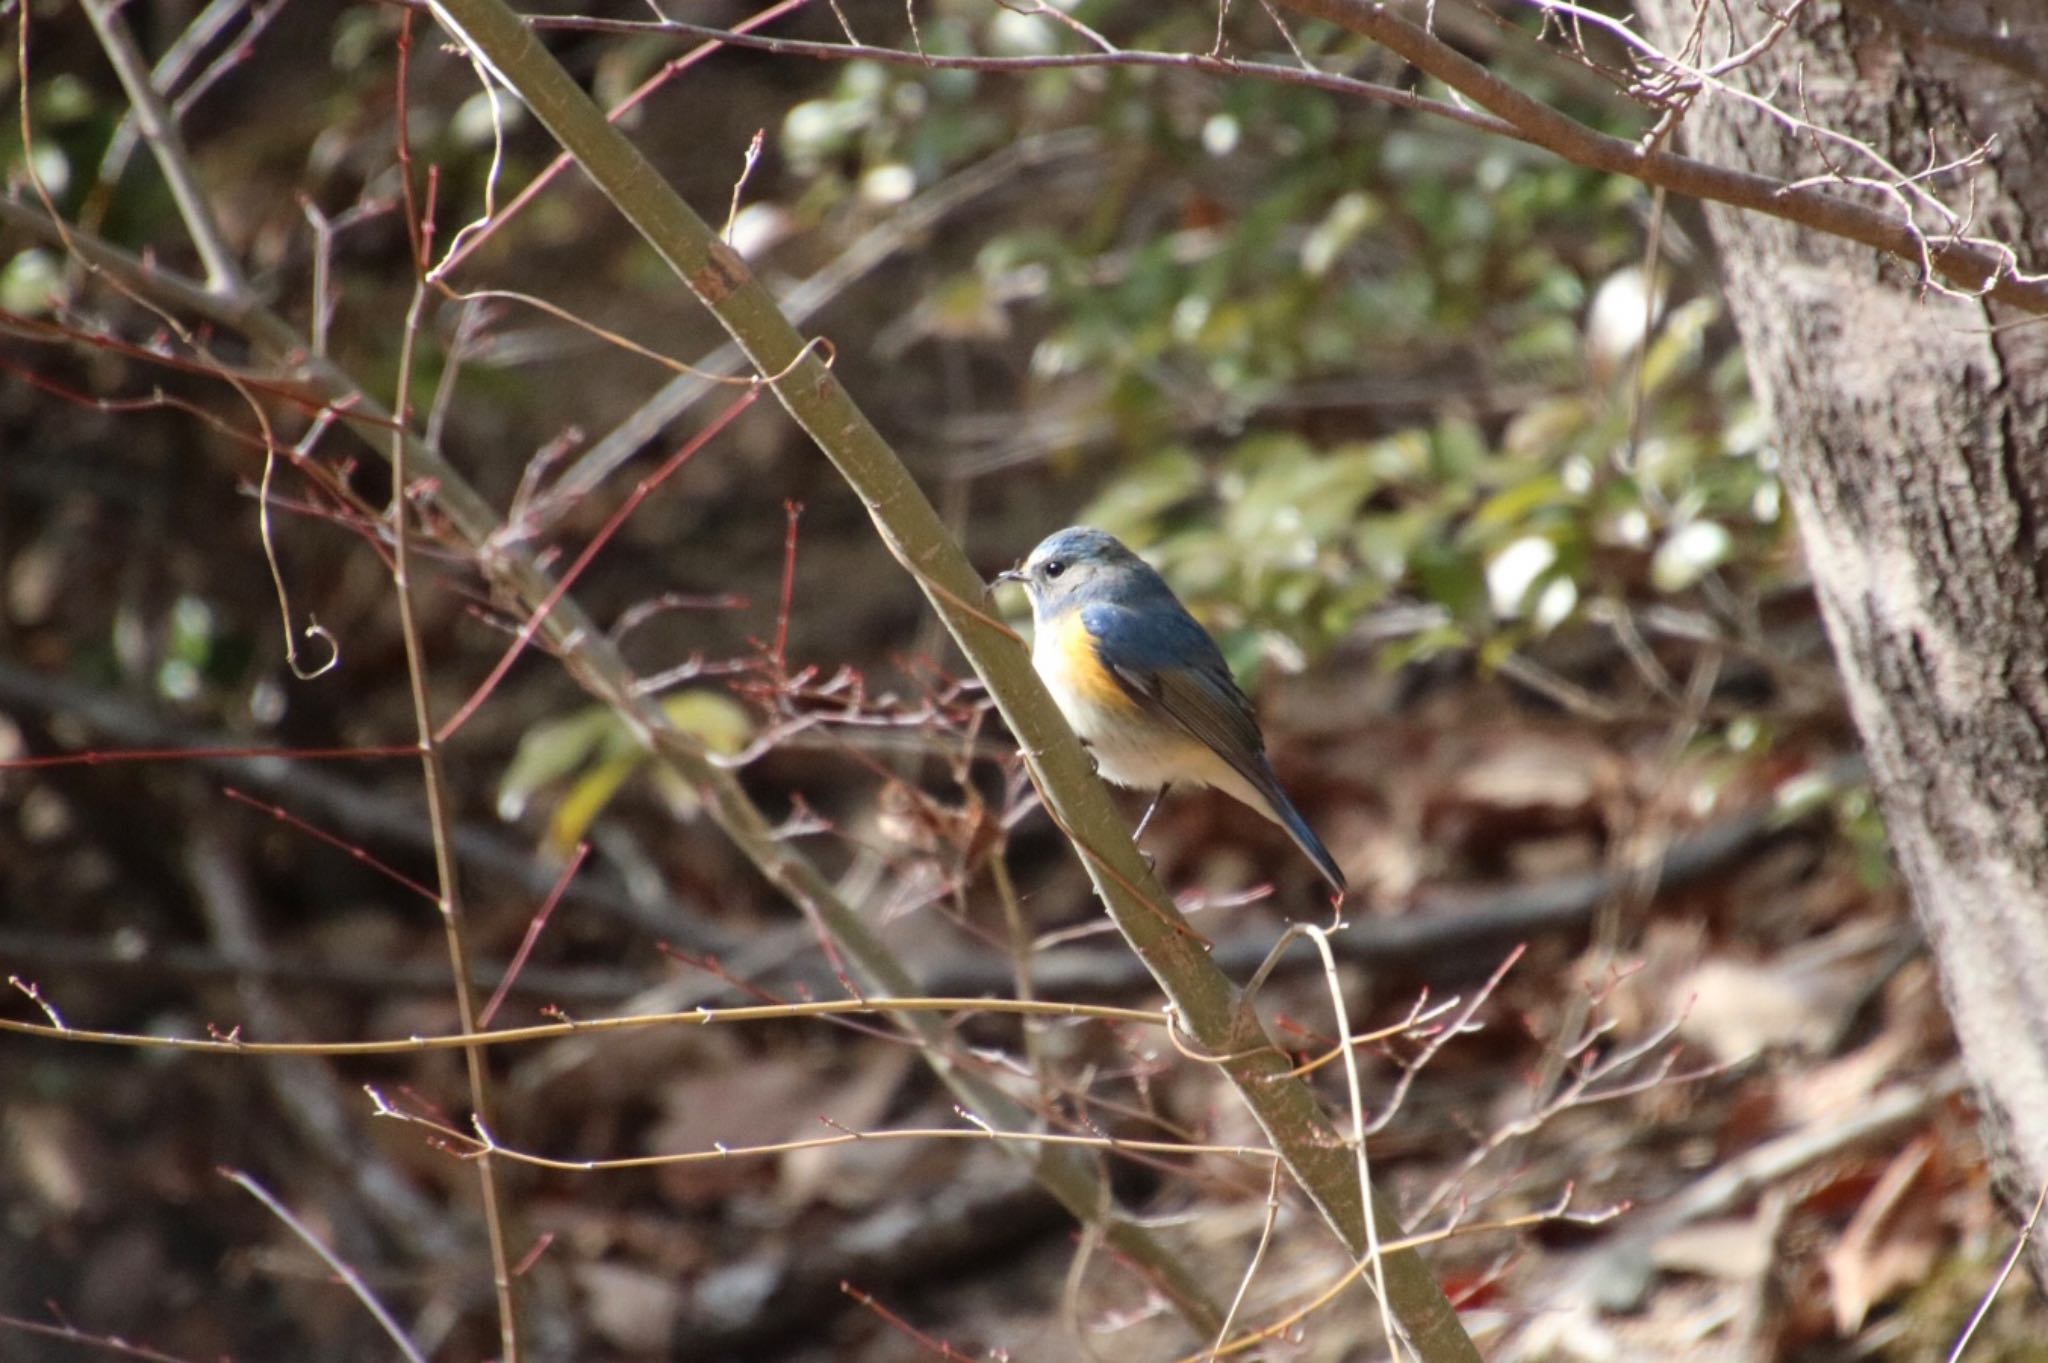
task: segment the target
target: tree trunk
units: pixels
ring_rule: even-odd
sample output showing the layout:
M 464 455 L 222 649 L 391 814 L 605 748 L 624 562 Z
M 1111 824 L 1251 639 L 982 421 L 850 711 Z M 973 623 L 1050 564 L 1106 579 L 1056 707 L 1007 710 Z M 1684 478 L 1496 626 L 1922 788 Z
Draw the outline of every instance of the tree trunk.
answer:
M 1779 431 L 1785 482 L 1897 858 L 1927 929 L 2008 1198 L 2028 1206 L 2048 1177 L 2048 562 L 2048 326 L 2001 309 L 1928 291 L 1912 272 L 1865 249 L 1759 216 L 1710 209 L 1729 299 L 1756 386 Z M 1728 76 L 1739 89 L 1773 96 L 1777 108 L 1857 139 L 1909 174 L 1962 155 L 1995 137 L 1986 163 L 1931 182 L 1946 202 L 1974 215 L 1963 230 L 2007 241 L 2030 272 L 2048 263 L 2048 88 L 2023 75 L 2025 52 L 2048 55 L 2048 17 L 2033 3 L 1974 0 L 1818 0 L 1762 58 Z M 1728 94 L 1707 94 L 1685 116 L 1682 133 L 1705 158 L 1790 179 L 1827 175 L 1887 177 L 1876 160 L 1796 130 Z M 1704 66 L 1762 34 L 1756 7 L 1708 7 Z M 1671 52 L 1695 23 L 1695 0 L 1640 0 L 1652 34 Z M 2000 62 L 1965 54 L 1970 44 L 1929 39 L 1926 22 L 2016 44 Z M 1725 16 L 1733 11 L 1748 31 L 1730 43 Z M 1886 25 L 1921 15 L 1923 33 Z M 1884 203 L 1880 190 L 1840 188 Z

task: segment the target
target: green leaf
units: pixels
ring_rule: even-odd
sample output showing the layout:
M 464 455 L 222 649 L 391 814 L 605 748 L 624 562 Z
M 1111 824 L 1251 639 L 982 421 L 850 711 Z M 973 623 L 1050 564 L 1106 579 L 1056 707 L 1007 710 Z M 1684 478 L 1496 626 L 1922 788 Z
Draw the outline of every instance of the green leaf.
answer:
M 1438 476 L 1451 480 L 1460 480 L 1475 475 L 1483 469 L 1492 454 L 1483 432 L 1469 420 L 1450 418 L 1441 422 L 1430 434 L 1432 462 Z
M 1538 402 L 1517 414 L 1508 424 L 1502 440 L 1503 452 L 1516 458 L 1553 459 L 1578 447 L 1594 421 L 1595 413 L 1587 401 L 1578 397 L 1559 397 Z
M 755 731 L 751 717 L 743 707 L 722 692 L 700 689 L 678 693 L 663 700 L 660 707 L 673 725 L 699 739 L 707 751 L 729 757 L 742 750 L 753 737 Z
M 566 855 L 580 840 L 629 778 L 646 763 L 648 755 L 625 723 L 609 708 L 594 705 L 569 716 L 539 724 L 525 734 L 499 787 L 498 808 L 501 818 L 518 819 L 538 792 L 567 778 L 576 778 L 550 818 L 544 844 L 553 854 Z M 746 710 L 723 692 L 691 689 L 663 699 L 661 709 L 676 728 L 695 737 L 708 752 L 729 756 L 742 750 L 754 735 L 754 725 Z
M 558 860 L 570 855 L 598 816 L 625 783 L 646 760 L 643 752 L 618 756 L 602 763 L 573 784 L 550 818 L 543 848 Z
M 38 317 L 50 311 L 62 290 L 63 272 L 58 257 L 39 248 L 19 251 L 0 271 L 0 307 L 19 316 Z
M 1512 531 L 1522 529 L 1546 513 L 1571 508 L 1579 501 L 1568 489 L 1559 475 L 1546 473 L 1531 477 L 1505 488 L 1486 500 L 1472 515 L 1471 524 L 1476 531 Z
M 1489 618 L 1487 585 L 1483 566 L 1478 557 L 1437 540 L 1418 545 L 1410 564 L 1424 593 L 1448 609 L 1457 621 L 1482 622 Z
M 1665 320 L 1644 361 L 1643 380 L 1646 389 L 1652 392 L 1660 391 L 1679 373 L 1692 369 L 1698 362 L 1706 330 L 1719 314 L 1717 302 L 1708 296 L 1690 300 L 1672 311 Z
M 602 707 L 588 707 L 574 714 L 535 725 L 524 734 L 499 785 L 497 807 L 500 818 L 510 821 L 520 818 L 534 795 L 541 789 L 569 776 L 608 749 L 622 729 L 612 711 Z
M 1203 490 L 1206 479 L 1201 461 L 1183 448 L 1168 448 L 1146 458 L 1111 484 L 1081 515 L 1081 521 L 1141 542 L 1152 537 L 1146 533 L 1156 518 Z

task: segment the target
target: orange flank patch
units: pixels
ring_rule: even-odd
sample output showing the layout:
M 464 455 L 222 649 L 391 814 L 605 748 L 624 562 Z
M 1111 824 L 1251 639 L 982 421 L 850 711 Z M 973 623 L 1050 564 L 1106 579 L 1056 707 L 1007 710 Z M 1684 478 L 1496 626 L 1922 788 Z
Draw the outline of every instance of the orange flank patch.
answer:
M 1067 613 L 1055 627 L 1052 654 L 1059 681 L 1086 706 L 1131 712 L 1139 708 L 1113 674 L 1098 661 L 1095 643 L 1078 609 Z

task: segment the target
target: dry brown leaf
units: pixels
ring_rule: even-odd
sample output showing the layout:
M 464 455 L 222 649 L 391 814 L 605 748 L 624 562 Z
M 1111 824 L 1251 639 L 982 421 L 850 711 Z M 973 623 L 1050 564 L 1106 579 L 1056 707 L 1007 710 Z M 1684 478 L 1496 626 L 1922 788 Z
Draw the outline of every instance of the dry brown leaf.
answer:
M 1913 1193 L 1936 1147 L 1932 1136 L 1922 1134 L 1890 1162 L 1845 1229 L 1839 1241 L 1823 1257 L 1837 1329 L 1845 1337 L 1859 1329 L 1869 1310 L 1894 1292 L 1922 1280 L 1934 1263 L 1940 1248 L 1939 1229 L 1930 1199 Z
M 1857 922 L 1777 952 L 1764 961 L 1745 961 L 1719 956 L 1703 961 L 1678 987 L 1691 998 L 1684 1029 L 1687 1039 L 1707 1047 L 1726 1064 L 1770 1048 L 1790 1048 L 1823 1055 L 1836 1043 L 1846 1018 L 1867 986 L 1876 954 L 1888 949 L 1894 931 L 1885 923 Z
M 1615 764 L 1607 750 L 1573 733 L 1554 735 L 1532 732 L 1493 733 L 1466 762 L 1440 796 L 1441 800 L 1543 816 L 1553 820 L 1596 816 L 1598 803 L 1615 779 Z
M 1856 1108 L 1894 1076 L 1915 1042 L 1897 1030 L 1882 1033 L 1866 1046 L 1788 1080 L 1780 1092 L 1787 1126 L 1800 1126 L 1829 1119 Z
M 1652 1261 L 1661 1269 L 1732 1281 L 1755 1281 L 1769 1269 L 1774 1258 L 1777 1230 L 1782 1217 L 1774 1212 L 1762 1212 L 1755 1216 L 1703 1222 L 1680 1227 L 1661 1237 L 1653 1248 Z
M 1680 1034 L 1688 1041 L 1706 1048 L 1721 1064 L 1731 1064 L 1772 1048 L 1790 1047 L 1809 1052 L 1820 1049 L 1832 1035 L 1841 1011 L 1840 993 L 1805 973 L 1776 966 L 1721 958 L 1704 962 L 1679 985 L 1679 997 L 1687 1004 Z
M 17 1104 L 11 1108 L 6 1124 L 5 1147 L 9 1162 L 38 1213 L 67 1219 L 100 1202 L 95 1190 L 105 1186 L 103 1147 L 75 1114 L 50 1104 Z
M 1489 859 L 1508 856 L 1525 843 L 1541 839 L 1547 845 L 1527 870 L 1532 874 L 1589 868 L 1598 863 L 1606 808 L 1619 779 L 1617 765 L 1608 751 L 1576 734 L 1520 730 L 1486 731 L 1465 745 L 1440 785 L 1423 794 L 1422 834 L 1431 845 Z
M 585 1317 L 593 1329 L 615 1348 L 630 1352 L 666 1356 L 673 1345 L 673 1330 L 686 1303 L 683 1288 L 668 1276 L 617 1263 L 596 1262 L 577 1265 L 573 1272 L 584 1299 Z

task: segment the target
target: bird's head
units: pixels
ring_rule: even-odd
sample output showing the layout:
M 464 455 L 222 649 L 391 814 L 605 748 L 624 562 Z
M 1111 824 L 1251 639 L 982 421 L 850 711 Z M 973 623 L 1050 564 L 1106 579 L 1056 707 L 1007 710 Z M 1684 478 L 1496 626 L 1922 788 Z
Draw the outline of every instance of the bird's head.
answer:
M 996 582 L 1017 582 L 1024 586 L 1040 619 L 1057 612 L 1061 607 L 1084 600 L 1117 599 L 1127 591 L 1145 591 L 1158 579 L 1146 563 L 1110 534 L 1090 527 L 1071 527 L 1052 534 L 1039 543 L 1017 568 L 997 574 Z

